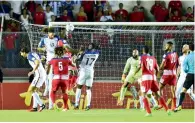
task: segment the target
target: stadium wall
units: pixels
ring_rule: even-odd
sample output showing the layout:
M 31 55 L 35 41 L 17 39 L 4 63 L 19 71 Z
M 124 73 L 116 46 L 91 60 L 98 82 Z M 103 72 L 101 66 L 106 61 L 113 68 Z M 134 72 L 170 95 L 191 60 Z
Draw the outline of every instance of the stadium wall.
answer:
M 121 83 L 111 82 L 95 82 L 92 91 L 92 100 L 91 104 L 92 108 L 104 109 L 125 108 L 130 109 L 128 108 L 133 108 L 135 102 L 136 105 L 137 103 L 137 108 L 139 108 L 139 100 L 133 100 L 133 99 L 129 90 L 126 94 L 125 102 L 123 107 L 117 106 L 116 105 L 119 94 L 120 86 L 121 88 Z M 0 109 L 5 110 L 12 110 L 27 109 L 30 107 L 26 107 L 24 103 L 24 100 L 19 97 L 19 94 L 26 91 L 28 89 L 29 83 L 5 83 L 7 82 L 0 84 Z M 188 95 L 185 97 L 187 97 L 184 102 L 183 108 L 187 108 L 190 109 L 194 108 L 194 102 L 190 99 Z M 171 97 L 171 93 L 169 88 L 166 88 L 164 95 L 166 100 L 169 105 L 170 108 L 171 106 L 171 99 L 168 97 Z M 82 90 L 84 95 L 82 95 L 81 100 L 80 107 L 78 108 L 82 109 L 84 108 L 86 103 L 85 94 L 85 88 Z M 74 95 L 70 96 L 69 107 L 71 110 L 74 106 L 71 106 L 70 102 L 74 101 Z M 62 105 L 62 101 L 60 98 L 60 92 L 58 92 L 58 103 L 60 108 Z M 48 103 L 48 99 L 43 99 L 46 104 Z M 138 84 L 134 86 L 138 87 Z M 41 88 L 41 91 L 43 91 L 43 88 Z

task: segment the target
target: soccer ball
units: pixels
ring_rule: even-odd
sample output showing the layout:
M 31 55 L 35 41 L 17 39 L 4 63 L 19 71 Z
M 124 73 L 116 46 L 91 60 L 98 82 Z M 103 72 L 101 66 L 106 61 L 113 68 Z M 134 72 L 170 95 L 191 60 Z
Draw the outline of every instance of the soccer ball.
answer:
M 74 25 L 70 23 L 66 25 L 66 31 L 73 31 L 74 29 Z

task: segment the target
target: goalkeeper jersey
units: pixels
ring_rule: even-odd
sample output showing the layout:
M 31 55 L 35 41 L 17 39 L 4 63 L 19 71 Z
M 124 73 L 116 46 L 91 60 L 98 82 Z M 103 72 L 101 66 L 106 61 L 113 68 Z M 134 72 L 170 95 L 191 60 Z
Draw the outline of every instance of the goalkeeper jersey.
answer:
M 127 74 L 131 73 L 129 74 L 134 74 L 139 66 L 140 66 L 140 63 L 141 59 L 139 55 L 138 59 L 134 59 L 133 57 L 128 58 L 128 59 L 125 66 L 123 73 L 127 75 Z

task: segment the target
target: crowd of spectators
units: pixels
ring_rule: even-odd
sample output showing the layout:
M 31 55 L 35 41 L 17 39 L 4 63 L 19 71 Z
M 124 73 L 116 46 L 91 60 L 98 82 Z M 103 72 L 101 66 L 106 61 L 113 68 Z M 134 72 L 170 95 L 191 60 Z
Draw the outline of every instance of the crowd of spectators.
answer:
M 129 8 L 129 10 L 124 10 L 122 2 L 115 6 L 119 6 L 118 10 L 112 12 L 112 7 L 114 7 L 109 4 L 113 1 L 100 0 L 102 1 L 91 1 L 93 0 L 87 1 L 80 1 L 80 7 L 78 11 L 74 15 L 73 11 L 75 7 L 76 2 L 69 0 L 64 0 L 64 2 L 46 1 L 30 1 L 26 2 L 22 1 L 0 1 L 0 13 L 8 13 L 12 17 L 26 24 L 31 23 L 45 25 L 52 21 L 60 21 L 64 22 L 68 21 L 85 22 L 99 22 L 99 21 L 103 22 L 107 21 L 110 22 L 114 21 L 117 22 L 141 22 L 146 21 L 147 16 L 146 11 L 146 9 L 140 0 L 137 1 L 137 6 L 136 4 L 133 8 Z M 151 8 L 151 10 L 147 10 L 151 12 L 157 22 L 179 22 L 184 21 L 193 22 L 194 20 L 193 8 L 189 7 L 183 8 L 181 0 L 171 0 L 169 3 L 167 8 L 164 1 L 156 0 Z M 185 8 L 185 12 L 181 11 Z M 128 11 L 131 10 L 133 11 Z

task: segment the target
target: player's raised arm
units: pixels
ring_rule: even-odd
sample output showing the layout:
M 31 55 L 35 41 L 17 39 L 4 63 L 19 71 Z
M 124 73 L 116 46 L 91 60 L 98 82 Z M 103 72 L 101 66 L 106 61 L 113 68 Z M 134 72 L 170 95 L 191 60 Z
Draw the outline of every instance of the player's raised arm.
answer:
M 42 37 L 40 42 L 39 42 L 37 50 L 40 51 L 45 51 L 46 50 L 45 47 L 45 39 L 43 38 Z
M 121 81 L 124 82 L 125 79 L 130 69 L 131 65 L 130 66 L 131 58 L 129 58 L 126 62 L 126 64 L 124 68 Z

